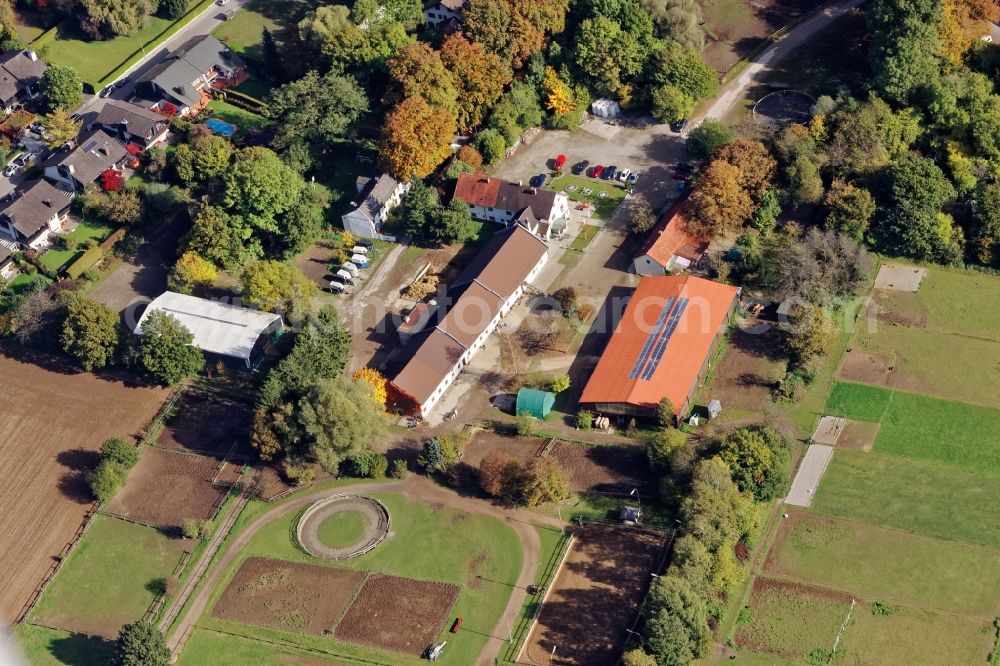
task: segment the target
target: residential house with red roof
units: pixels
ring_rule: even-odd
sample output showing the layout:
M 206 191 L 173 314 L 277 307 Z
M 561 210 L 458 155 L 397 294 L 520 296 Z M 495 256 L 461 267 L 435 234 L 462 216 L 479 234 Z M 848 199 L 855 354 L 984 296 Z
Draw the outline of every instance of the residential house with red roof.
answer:
M 508 226 L 514 223 L 519 223 L 540 238 L 549 239 L 553 230 L 565 226 L 569 213 L 569 200 L 565 194 L 508 182 L 480 174 L 463 173 L 458 176 L 453 197 L 467 203 L 471 216 L 478 220 L 498 223 Z
M 663 275 L 668 272 L 686 269 L 696 262 L 703 256 L 709 245 L 709 241 L 698 237 L 690 232 L 686 215 L 687 204 L 683 202 L 670 210 L 649 233 L 642 247 L 633 258 L 631 267 L 633 272 L 642 275 Z

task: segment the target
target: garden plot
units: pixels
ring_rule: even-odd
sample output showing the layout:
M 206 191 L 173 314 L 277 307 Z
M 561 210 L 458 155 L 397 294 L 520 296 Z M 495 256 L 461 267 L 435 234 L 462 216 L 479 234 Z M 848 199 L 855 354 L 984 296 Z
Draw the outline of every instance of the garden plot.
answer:
M 886 264 L 879 269 L 874 285 L 875 289 L 889 290 L 907 292 L 916 292 L 927 273 L 927 269 L 918 267 Z
M 335 636 L 343 640 L 420 656 L 423 650 L 436 639 L 459 593 L 458 585 L 377 574 L 372 574 L 358 593 L 356 599 L 336 629 Z
M 581 665 L 617 663 L 627 635 L 624 629 L 630 626 L 637 614 L 651 577 L 661 562 L 665 535 L 656 533 L 605 525 L 589 525 L 576 531 L 574 541 L 563 564 L 549 590 L 535 625 L 518 662 L 544 666 L 550 665 L 553 646 L 559 651 L 559 663 Z
M 345 613 L 365 579 L 365 572 L 322 567 L 251 556 L 244 561 L 213 610 L 213 616 L 227 620 L 275 628 L 293 632 L 323 635 L 331 631 Z
M 197 455 L 177 453 L 149 446 L 143 451 L 138 464 L 130 471 L 126 484 L 104 508 L 107 513 L 157 527 L 178 528 L 187 520 L 199 520 L 212 517 L 225 491 L 212 484 L 220 463 L 212 458 Z

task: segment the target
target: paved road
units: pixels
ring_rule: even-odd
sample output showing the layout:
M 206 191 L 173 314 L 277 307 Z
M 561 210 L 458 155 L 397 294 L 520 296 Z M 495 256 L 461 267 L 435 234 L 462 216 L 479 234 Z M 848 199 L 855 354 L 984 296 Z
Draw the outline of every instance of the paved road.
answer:
M 723 87 L 713 103 L 704 111 L 693 118 L 688 128 L 693 128 L 705 120 L 722 120 L 744 99 L 749 88 L 757 84 L 762 77 L 767 74 L 772 65 L 784 59 L 794 50 L 811 39 L 815 34 L 828 27 L 834 21 L 850 10 L 862 4 L 864 0 L 838 0 L 795 27 L 763 52 L 736 78 Z

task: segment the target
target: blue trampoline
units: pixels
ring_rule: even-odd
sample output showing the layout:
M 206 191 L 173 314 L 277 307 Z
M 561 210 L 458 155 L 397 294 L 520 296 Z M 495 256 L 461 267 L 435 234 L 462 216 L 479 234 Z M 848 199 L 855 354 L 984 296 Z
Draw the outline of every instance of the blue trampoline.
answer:
M 223 137 L 228 138 L 233 136 L 238 128 L 234 125 L 215 118 L 208 120 L 204 123 L 211 131 Z

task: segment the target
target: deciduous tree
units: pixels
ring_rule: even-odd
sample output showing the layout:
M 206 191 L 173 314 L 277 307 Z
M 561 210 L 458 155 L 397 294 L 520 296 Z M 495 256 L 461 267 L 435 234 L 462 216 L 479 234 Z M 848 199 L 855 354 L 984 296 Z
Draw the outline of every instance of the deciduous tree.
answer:
M 774 175 L 777 163 L 768 150 L 760 141 L 739 139 L 719 147 L 715 154 L 715 161 L 725 161 L 738 169 L 738 178 L 740 187 L 756 202 L 768 187 Z
M 734 132 L 725 125 L 717 121 L 707 120 L 689 132 L 686 146 L 689 155 L 696 158 L 708 158 L 720 147 L 734 140 L 736 136 Z
M 876 208 L 874 198 L 868 190 L 864 189 L 842 179 L 834 179 L 824 200 L 824 204 L 827 212 L 825 222 L 827 228 L 834 229 L 860 242 L 866 237 L 869 225 Z
M 369 102 L 366 94 L 353 76 L 338 74 L 334 69 L 322 76 L 312 69 L 303 77 L 271 91 L 267 110 L 269 117 L 279 119 L 277 145 L 288 146 L 297 138 L 313 143 L 333 141 L 343 136 L 352 128 L 359 118 L 369 110 Z
M 57 149 L 76 138 L 80 132 L 81 122 L 73 120 L 65 107 L 57 107 L 45 117 L 46 144 L 53 149 Z
M 89 371 L 109 364 L 114 358 L 118 348 L 119 338 L 119 315 L 102 303 L 88 298 L 78 292 L 67 292 L 63 298 L 66 309 L 62 327 L 62 345 L 64 350 L 79 360 L 84 369 Z
M 139 354 L 143 366 L 152 377 L 158 381 L 169 385 L 174 385 L 198 373 L 204 365 L 204 357 L 200 349 L 193 346 L 193 334 L 173 316 L 161 310 L 156 310 L 147 315 L 142 327 L 139 345 Z
M 168 286 L 171 290 L 187 294 L 192 293 L 195 289 L 213 284 L 217 276 L 218 272 L 214 264 L 194 252 L 189 250 L 180 257 L 168 277 Z
M 430 106 L 445 110 L 450 116 L 457 117 L 459 92 L 451 72 L 445 65 L 440 53 L 424 42 L 415 42 L 405 46 L 397 56 L 388 62 L 389 71 L 396 85 L 385 100 L 393 105 L 412 97 L 420 97 Z
M 246 252 L 243 245 L 243 241 L 229 216 L 222 207 L 210 205 L 202 205 L 197 214 L 187 244 L 189 249 L 218 266 L 234 271 L 245 259 Z
M 454 33 L 443 42 L 441 48 L 441 58 L 445 66 L 451 73 L 458 93 L 456 115 L 457 124 L 460 131 L 467 131 L 479 126 L 512 79 L 512 70 L 497 54 L 487 51 L 479 44 L 468 41 L 461 33 Z
M 244 267 L 240 280 L 244 304 L 267 311 L 291 311 L 300 303 L 306 304 L 317 292 L 316 285 L 298 269 L 283 262 L 272 260 L 258 260 L 250 263 Z M 307 312 L 309 307 L 303 307 Z
M 450 153 L 450 142 L 457 129 L 454 118 L 442 109 L 432 107 L 419 97 L 411 97 L 400 103 L 387 115 L 380 142 L 379 160 L 385 170 L 397 178 L 405 180 L 427 177 Z
M 728 465 L 735 483 L 740 490 L 753 494 L 756 500 L 762 502 L 770 501 L 786 490 L 787 480 L 786 468 L 790 457 L 790 443 L 779 432 L 768 426 L 755 425 L 738 428 L 725 436 L 721 441 L 720 456 Z
M 306 186 L 301 176 L 283 162 L 272 150 L 262 147 L 251 147 L 238 150 L 232 165 L 223 176 L 224 190 L 221 200 L 231 216 L 236 216 L 252 229 L 274 233 L 281 233 L 278 216 L 287 211 L 301 199 L 302 191 Z M 243 238 L 248 238 L 250 234 L 243 230 Z
M 372 398 L 370 387 L 366 383 L 338 378 L 322 381 L 298 402 L 295 418 L 309 452 L 327 471 L 335 472 L 341 460 L 353 452 L 361 449 L 384 431 L 385 425 L 382 408 Z
M 232 144 L 224 138 L 216 135 L 197 136 L 191 143 L 183 143 L 177 146 L 172 155 L 173 166 L 179 178 L 187 185 L 198 183 L 223 175 L 229 168 L 233 153 Z
M 385 407 L 387 395 L 386 387 L 387 381 L 384 375 L 376 369 L 366 367 L 358 370 L 353 373 L 352 378 L 357 381 L 360 381 L 368 385 L 371 390 L 373 400 L 384 409 Z
M 753 211 L 753 202 L 751 196 L 741 184 L 741 169 L 723 160 L 716 159 L 706 168 L 691 196 L 691 214 L 689 222 L 694 233 L 701 237 L 710 237 L 739 229 L 749 218 Z
M 169 666 L 172 658 L 164 636 L 158 628 L 149 622 L 140 620 L 123 626 L 118 634 L 117 647 L 119 658 L 123 666 Z
M 98 40 L 110 39 L 120 35 L 131 35 L 140 29 L 146 22 L 150 14 L 155 7 L 151 0 L 78 0 L 76 4 L 76 12 L 79 17 L 79 23 L 81 30 L 93 39 Z
M 938 216 L 946 202 L 955 196 L 955 190 L 939 167 L 929 158 L 911 154 L 905 155 L 887 169 L 882 181 L 880 214 L 876 218 L 873 230 L 883 246 L 893 251 L 918 258 L 945 261 L 954 258 L 954 240 L 950 226 L 943 228 Z

